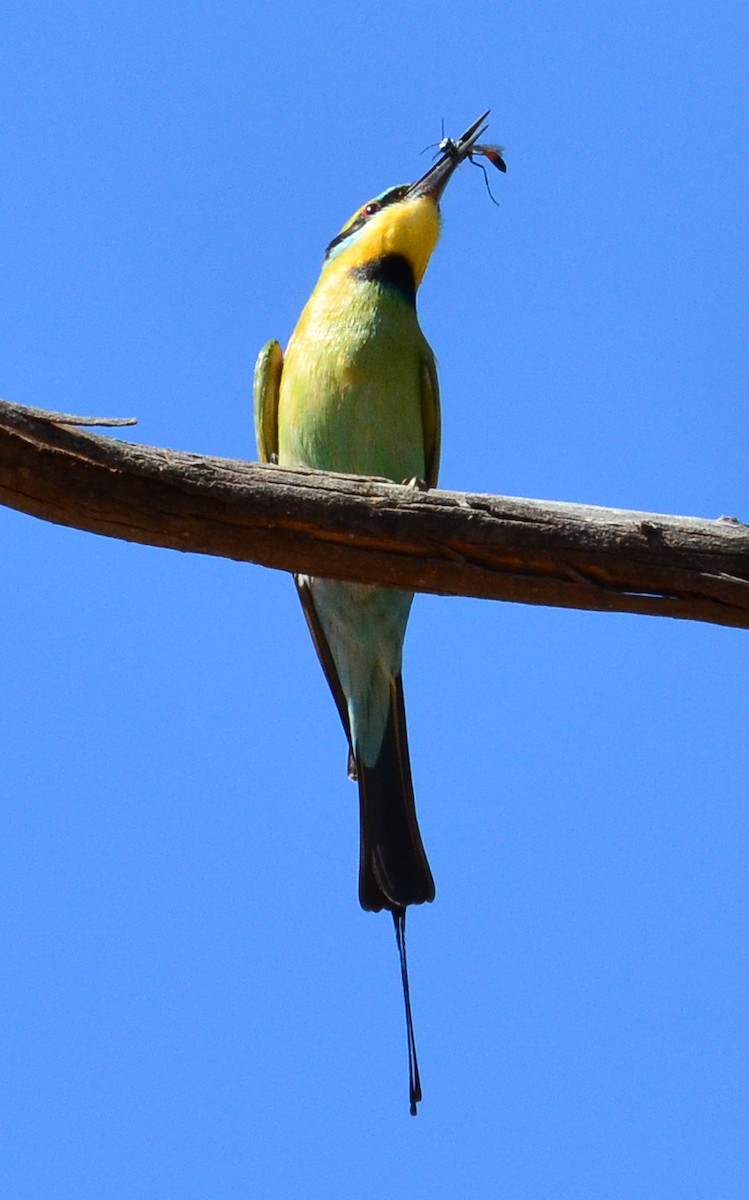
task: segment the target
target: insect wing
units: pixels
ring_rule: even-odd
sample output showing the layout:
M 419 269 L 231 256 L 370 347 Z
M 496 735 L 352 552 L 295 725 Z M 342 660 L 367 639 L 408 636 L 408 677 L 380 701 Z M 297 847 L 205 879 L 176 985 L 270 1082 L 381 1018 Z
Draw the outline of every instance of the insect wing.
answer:
M 480 154 L 487 159 L 499 170 L 504 173 L 507 171 L 506 164 L 502 156 L 503 151 L 503 147 L 497 145 L 481 144 L 477 144 L 472 147 L 473 153 Z

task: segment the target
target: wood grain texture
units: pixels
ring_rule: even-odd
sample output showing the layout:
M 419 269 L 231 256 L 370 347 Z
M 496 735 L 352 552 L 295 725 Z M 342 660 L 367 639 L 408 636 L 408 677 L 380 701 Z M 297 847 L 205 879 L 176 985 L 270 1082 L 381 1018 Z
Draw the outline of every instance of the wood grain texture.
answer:
M 128 443 L 56 423 L 51 414 L 0 401 L 0 503 L 39 518 L 98 534 L 176 550 L 215 555 L 274 568 L 437 593 L 600 611 L 619 611 L 696 620 L 749 628 L 749 527 L 731 516 L 711 520 L 497 496 L 417 490 L 387 482 L 215 458 Z

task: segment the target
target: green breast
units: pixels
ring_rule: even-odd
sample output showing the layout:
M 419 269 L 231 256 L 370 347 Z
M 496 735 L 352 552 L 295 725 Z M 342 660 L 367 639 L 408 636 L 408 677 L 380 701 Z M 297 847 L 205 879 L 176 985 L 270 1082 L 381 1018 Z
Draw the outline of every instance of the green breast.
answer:
M 322 278 L 300 318 L 286 352 L 279 401 L 279 463 L 289 466 L 309 466 L 321 469 L 386 477 L 399 482 L 426 473 L 421 391 L 422 363 L 431 353 L 418 324 L 415 309 L 396 289 L 347 273 L 344 277 Z

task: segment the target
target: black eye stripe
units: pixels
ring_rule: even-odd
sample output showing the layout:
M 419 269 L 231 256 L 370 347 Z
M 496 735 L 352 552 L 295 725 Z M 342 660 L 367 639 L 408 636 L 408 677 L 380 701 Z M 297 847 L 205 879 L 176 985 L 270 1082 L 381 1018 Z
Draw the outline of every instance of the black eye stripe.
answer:
M 371 216 L 391 204 L 397 202 L 403 198 L 408 190 L 409 185 L 399 185 L 390 189 L 377 198 L 367 203 L 359 212 L 357 216 L 331 241 L 326 250 L 325 256 L 326 260 L 333 249 L 339 245 L 362 227 Z

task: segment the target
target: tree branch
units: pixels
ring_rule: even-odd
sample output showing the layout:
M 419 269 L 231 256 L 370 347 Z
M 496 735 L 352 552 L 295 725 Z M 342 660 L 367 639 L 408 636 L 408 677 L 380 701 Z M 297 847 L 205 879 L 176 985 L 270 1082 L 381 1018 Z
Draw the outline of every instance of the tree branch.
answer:
M 0 502 L 40 519 L 134 542 L 225 557 L 281 569 L 431 592 L 602 611 L 617 611 L 684 618 L 749 629 L 749 527 L 734 518 L 704 520 L 550 502 L 437 491 L 423 493 L 404 486 L 357 477 L 286 469 L 131 444 L 65 427 L 67 418 L 0 401 Z

